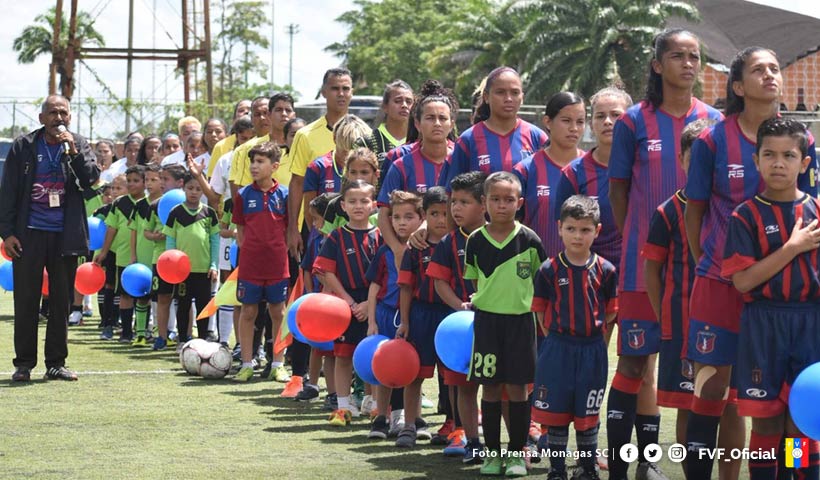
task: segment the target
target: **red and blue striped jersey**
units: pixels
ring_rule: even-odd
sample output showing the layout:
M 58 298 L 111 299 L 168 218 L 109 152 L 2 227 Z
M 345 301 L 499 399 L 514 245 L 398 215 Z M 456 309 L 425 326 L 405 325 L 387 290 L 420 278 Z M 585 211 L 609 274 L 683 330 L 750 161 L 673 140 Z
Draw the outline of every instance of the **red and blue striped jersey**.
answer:
M 690 202 L 709 202 L 703 219 L 700 240 L 703 255 L 697 260 L 696 275 L 727 282 L 721 275 L 721 263 L 724 257 L 728 220 L 737 206 L 762 191 L 765 186 L 753 159 L 756 148 L 755 140 L 745 136 L 738 123 L 737 115 L 733 115 L 704 131 L 692 145 L 692 158 L 686 190 L 686 195 Z M 814 183 L 815 161 L 814 139 L 810 137 L 809 153 L 812 159 L 809 169 L 798 178 L 798 188 L 815 197 L 818 189 Z
M 805 193 L 800 199 L 792 202 L 774 202 L 757 195 L 741 204 L 735 209 L 729 221 L 728 233 L 721 273 L 725 278 L 730 279 L 732 275 L 748 268 L 779 249 L 789 240 L 797 218 L 802 218 L 804 226 L 819 218 L 818 213 L 819 201 Z M 768 280 L 743 295 L 745 302 L 765 300 L 784 302 L 817 302 L 820 298 L 820 264 L 818 260 L 818 248 L 795 256 L 787 265 Z
M 641 254 L 646 259 L 663 264 L 663 278 L 661 308 L 662 339 L 671 339 L 674 331 L 687 331 L 682 327 L 688 324 L 689 299 L 694 279 L 695 262 L 690 251 L 685 228 L 684 215 L 687 199 L 682 189 L 678 191 L 657 208 L 650 222 L 648 237 Z
M 532 312 L 545 312 L 545 323 L 549 331 L 581 337 L 593 337 L 601 335 L 606 330 L 606 314 L 616 313 L 618 309 L 617 292 L 617 277 L 615 268 L 610 262 L 596 254 L 592 254 L 585 265 L 579 266 L 571 264 L 562 250 L 556 257 L 550 258 L 541 265 L 534 279 L 534 295 L 532 303 Z
M 438 279 L 448 282 L 456 295 L 464 302 L 469 301 L 470 297 L 475 291 L 473 282 L 464 279 L 464 267 L 466 243 L 469 234 L 460 227 L 446 234 L 436 246 L 430 263 L 427 269 L 427 275 L 433 279 Z
M 322 235 L 316 235 L 309 238 L 307 246 L 301 260 L 300 269 L 308 272 L 312 271 L 314 261 L 318 255 L 324 238 Z M 322 286 L 317 276 L 313 274 L 312 279 L 311 292 L 314 293 L 321 292 Z
M 352 229 L 348 224 L 331 232 L 322 244 L 319 254 L 314 263 L 313 268 L 318 273 L 326 272 L 333 273 L 337 276 L 345 290 L 358 302 L 366 300 L 369 283 L 366 277 L 367 270 L 374 259 L 377 251 L 382 242 L 381 236 L 377 226 L 364 230 Z
M 683 117 L 674 117 L 644 101 L 628 109 L 615 124 L 609 170 L 610 181 L 630 182 L 627 213 L 623 233 L 619 288 L 623 291 L 646 291 L 640 254 L 647 236 L 649 222 L 656 208 L 687 182 L 679 160 L 681 131 L 688 124 L 701 118 L 722 119 L 722 113 L 693 97 L 690 110 Z M 692 164 L 698 162 L 693 158 Z
M 431 187 L 444 185 L 445 173 L 449 156 L 443 163 L 435 163 L 423 155 L 419 147 L 411 150 L 403 156 L 392 163 L 378 194 L 377 203 L 379 207 L 389 207 L 389 198 L 392 191 L 397 190 L 424 193 Z
M 343 167 L 339 167 L 335 164 L 333 150 L 311 162 L 305 172 L 303 192 L 316 192 L 317 196 L 326 193 L 338 192 L 341 190 L 343 171 Z
M 572 162 L 564 168 L 553 196 L 553 222 L 557 223 L 563 203 L 571 196 L 579 194 L 589 196 L 597 200 L 600 210 L 601 232 L 592 244 L 592 251 L 602 256 L 614 265 L 619 265 L 622 245 L 622 237 L 616 226 L 609 198 L 609 189 L 608 166 L 598 163 L 593 156 L 593 150 Z
M 547 256 L 552 257 L 558 254 L 563 248 L 558 232 L 557 223 L 553 221 L 551 199 L 557 188 L 561 175 L 562 166 L 554 162 L 543 148 L 531 156 L 524 159 L 513 167 L 513 172 L 519 179 L 522 185 L 522 195 L 525 200 L 523 208 L 524 212 L 523 223 L 533 230 L 541 240 Z
M 384 161 L 381 165 L 380 178 L 380 184 L 382 184 L 391 166 L 396 160 L 413 151 L 421 147 L 420 141 L 415 141 L 417 142 L 403 144 L 388 151 L 385 155 Z M 452 142 L 448 141 L 448 148 Z
M 395 263 L 393 251 L 386 244 L 382 244 L 377 251 L 374 259 L 367 270 L 366 274 L 366 278 L 368 282 L 376 284 L 380 286 L 377 296 L 377 300 L 395 308 L 399 307 L 399 299 L 398 270 Z
M 428 303 L 443 303 L 434 288 L 434 279 L 429 276 L 427 271 L 431 261 L 435 247 L 439 244 L 431 244 L 426 248 L 422 250 L 411 247 L 406 250 L 402 259 L 398 277 L 398 284 L 410 286 L 414 287 L 414 299 Z
M 449 192 L 450 181 L 459 174 L 471 171 L 480 171 L 488 174 L 500 171 L 511 172 L 514 166 L 522 160 L 540 149 L 548 143 L 548 137 L 546 133 L 534 125 L 522 120 L 518 119 L 516 127 L 505 135 L 500 135 L 490 130 L 484 122 L 479 122 L 461 134 L 455 146 L 447 173 L 445 184 Z

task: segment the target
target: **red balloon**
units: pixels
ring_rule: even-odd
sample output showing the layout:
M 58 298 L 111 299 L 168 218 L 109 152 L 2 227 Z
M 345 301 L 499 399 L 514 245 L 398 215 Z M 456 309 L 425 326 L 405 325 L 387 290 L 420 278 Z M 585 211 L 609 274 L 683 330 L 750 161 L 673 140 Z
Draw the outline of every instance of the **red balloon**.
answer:
M 41 291 L 42 295 L 47 296 L 48 296 L 49 292 L 49 279 L 48 274 L 45 268 L 44 267 L 43 274 L 43 278 Z
M 411 344 L 402 339 L 393 339 L 381 344 L 373 355 L 372 366 L 373 373 L 382 385 L 391 388 L 400 388 L 411 384 L 418 376 L 420 369 L 420 360 L 417 352 Z
M 175 249 L 166 251 L 158 257 L 157 266 L 157 272 L 164 281 L 170 284 L 178 284 L 186 280 L 190 273 L 191 269 L 191 265 L 190 260 L 186 253 Z
M 352 314 L 350 308 L 345 301 L 340 298 L 328 294 L 318 293 L 304 299 L 298 307 L 296 313 L 296 323 L 299 330 L 306 339 L 318 343 L 333 341 L 342 335 L 350 324 Z
M 75 289 L 80 293 L 84 295 L 91 295 L 97 293 L 104 287 L 106 278 L 105 272 L 103 268 L 96 264 L 91 262 L 86 262 L 77 268 L 75 279 Z

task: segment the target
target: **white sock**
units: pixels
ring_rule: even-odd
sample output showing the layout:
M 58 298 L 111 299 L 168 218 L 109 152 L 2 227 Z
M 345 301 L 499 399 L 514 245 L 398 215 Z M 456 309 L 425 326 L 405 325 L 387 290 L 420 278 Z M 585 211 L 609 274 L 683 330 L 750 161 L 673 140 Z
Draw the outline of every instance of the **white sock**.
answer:
M 90 295 L 86 295 L 82 297 L 84 298 L 82 303 L 85 310 L 91 310 L 92 306 L 91 297 Z
M 176 330 L 176 320 L 177 302 L 174 298 L 171 303 L 169 309 L 168 331 L 170 332 Z M 186 335 L 188 332 L 177 332 L 181 335 Z
M 350 397 L 348 396 L 343 397 L 341 396 L 337 396 L 338 408 L 339 410 L 343 409 L 350 410 Z
M 271 364 L 272 368 L 277 368 L 283 366 L 284 363 L 280 361 L 272 361 Z
M 242 362 L 241 367 L 242 368 L 252 368 L 253 366 L 252 362 Z
M 233 330 L 233 306 L 220 306 L 217 313 L 218 317 L 218 331 L 219 341 L 225 343 L 229 342 L 230 337 Z

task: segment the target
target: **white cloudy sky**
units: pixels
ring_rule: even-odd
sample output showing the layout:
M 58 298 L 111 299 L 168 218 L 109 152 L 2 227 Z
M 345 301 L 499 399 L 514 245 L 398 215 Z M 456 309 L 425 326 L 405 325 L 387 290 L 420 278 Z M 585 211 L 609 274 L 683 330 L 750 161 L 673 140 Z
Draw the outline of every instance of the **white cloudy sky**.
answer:
M 312 99 L 321 83 L 321 76 L 326 69 L 338 65 L 339 59 L 323 51 L 325 46 L 345 38 L 346 29 L 335 21 L 336 17 L 353 6 L 351 1 L 311 0 L 275 0 L 275 17 L 273 26 L 262 33 L 269 37 L 274 31 L 274 82 L 285 85 L 288 77 L 288 40 L 284 32 L 286 24 L 295 23 L 301 27 L 294 41 L 293 78 L 295 87 L 304 100 Z M 55 4 L 54 0 L 3 1 L 5 25 L 0 31 L 0 64 L 7 67 L 0 69 L 0 128 L 11 124 L 11 101 L 40 99 L 47 91 L 48 58 L 42 57 L 30 65 L 17 64 L 16 55 L 11 49 L 12 41 L 35 16 Z M 135 0 L 135 30 L 134 47 L 141 48 L 152 48 L 152 22 L 156 23 L 156 48 L 175 48 L 181 44 L 181 30 L 179 18 L 180 0 Z M 157 61 L 154 74 L 151 61 L 134 62 L 133 95 L 136 99 L 155 98 L 162 101 L 166 97 L 171 101 L 178 101 L 182 99 L 181 79 L 173 76 L 173 63 Z M 127 0 L 80 0 L 80 9 L 98 14 L 96 26 L 103 35 L 108 47 L 127 47 Z M 125 97 L 125 62 L 120 60 L 89 60 L 91 65 L 118 96 Z M 79 96 L 104 97 L 102 90 L 86 70 L 82 68 Z M 814 0 L 791 0 L 788 9 L 809 15 L 820 17 L 820 8 L 813 6 Z M 773 0 L 759 0 L 759 3 L 782 7 L 785 2 Z M 270 50 L 259 53 L 264 62 L 270 63 L 271 54 Z M 18 116 L 17 123 L 33 123 L 30 119 Z M 270 19 L 271 11 L 269 7 L 264 12 Z M 65 0 L 66 18 L 69 1 Z M 214 6 L 219 0 L 211 0 Z M 151 15 L 155 3 L 156 11 Z

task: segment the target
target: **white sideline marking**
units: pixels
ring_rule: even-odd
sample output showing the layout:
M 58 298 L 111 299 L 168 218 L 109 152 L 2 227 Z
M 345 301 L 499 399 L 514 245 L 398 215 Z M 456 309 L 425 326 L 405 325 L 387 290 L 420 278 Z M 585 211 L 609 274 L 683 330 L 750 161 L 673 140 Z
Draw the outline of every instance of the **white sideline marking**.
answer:
M 174 374 L 182 372 L 182 368 L 177 370 L 155 370 L 143 371 L 131 370 L 109 371 L 74 371 L 78 375 L 151 375 L 170 374 Z M 41 371 L 31 371 L 32 375 L 36 375 L 45 374 L 45 370 Z M 14 372 L 10 371 L 8 372 L 0 372 L 0 376 L 12 375 Z

